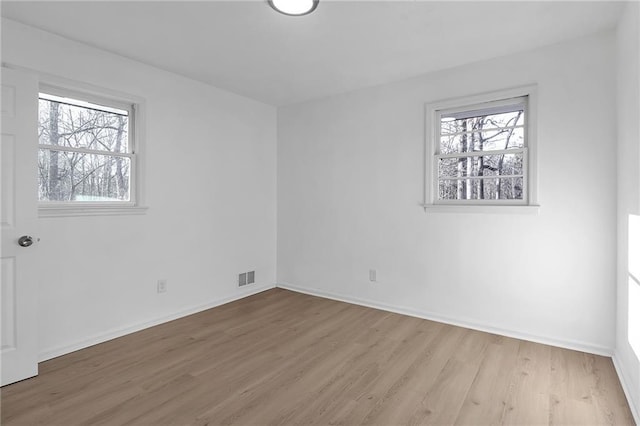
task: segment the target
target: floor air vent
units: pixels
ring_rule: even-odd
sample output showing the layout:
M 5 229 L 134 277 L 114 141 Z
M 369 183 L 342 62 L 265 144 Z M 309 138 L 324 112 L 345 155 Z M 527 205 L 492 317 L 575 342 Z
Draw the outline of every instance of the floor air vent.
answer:
M 244 286 L 246 285 L 255 283 L 255 271 L 250 271 L 248 272 L 242 273 L 238 275 L 238 286 Z

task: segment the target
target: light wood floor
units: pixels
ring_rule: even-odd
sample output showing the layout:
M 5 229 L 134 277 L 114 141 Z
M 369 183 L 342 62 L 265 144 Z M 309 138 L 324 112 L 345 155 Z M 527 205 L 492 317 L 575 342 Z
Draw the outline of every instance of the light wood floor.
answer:
M 567 424 L 591 425 L 600 424 L 634 425 L 611 359 L 528 342 L 276 289 L 41 363 L 40 376 L 2 388 L 2 425 L 196 425 L 219 424 L 255 425 L 270 424 L 427 424 L 508 425 Z

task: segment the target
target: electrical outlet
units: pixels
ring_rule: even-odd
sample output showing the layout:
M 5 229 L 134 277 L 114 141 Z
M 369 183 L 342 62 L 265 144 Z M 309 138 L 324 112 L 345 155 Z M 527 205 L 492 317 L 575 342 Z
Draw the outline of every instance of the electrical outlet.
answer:
M 166 279 L 162 279 L 157 281 L 157 293 L 163 293 L 167 292 L 167 288 L 168 286 L 167 281 Z
M 370 269 L 369 272 L 369 280 L 372 282 L 377 282 L 377 270 L 373 269 Z
M 251 271 L 247 272 L 247 284 L 251 284 L 255 283 L 255 271 Z

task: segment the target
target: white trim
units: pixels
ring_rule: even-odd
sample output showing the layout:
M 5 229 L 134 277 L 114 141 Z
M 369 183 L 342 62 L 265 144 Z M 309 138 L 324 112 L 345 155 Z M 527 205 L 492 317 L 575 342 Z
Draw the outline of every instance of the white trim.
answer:
M 130 96 L 116 98 L 114 94 L 110 95 L 105 88 L 98 94 L 95 88 L 86 93 L 76 88 L 80 85 L 67 81 L 60 84 L 50 83 L 40 78 L 39 83 L 40 91 L 72 100 L 86 101 L 107 106 L 114 106 L 128 111 L 128 138 L 127 145 L 128 151 L 124 153 L 118 153 L 93 149 L 66 147 L 62 146 L 58 147 L 39 143 L 39 149 L 46 150 L 54 150 L 64 152 L 75 152 L 114 157 L 126 157 L 130 159 L 129 170 L 129 197 L 134 207 L 142 204 L 138 198 L 140 188 L 139 181 L 140 146 L 143 142 L 138 140 L 140 135 L 138 130 L 143 128 L 138 122 L 139 104 Z M 67 216 L 76 216 L 74 209 L 75 203 L 70 203 L 66 210 L 68 212 Z M 106 205 L 102 202 L 91 202 L 91 206 L 102 207 Z M 92 214 L 101 215 L 100 209 L 92 209 Z M 57 210 L 57 215 L 63 215 L 63 210 Z M 82 205 L 78 210 L 86 211 Z M 51 79 L 61 83 L 60 79 Z M 39 204 L 39 209 L 43 208 L 43 204 Z
M 623 365 L 619 360 L 616 349 L 613 354 L 612 357 L 613 364 L 620 381 L 623 391 L 625 395 L 632 414 L 637 425 L 640 425 L 640 407 L 637 402 L 633 399 L 631 390 L 629 385 L 630 381 L 625 373 L 625 368 L 624 370 Z
M 439 177 L 439 181 L 454 180 L 483 180 L 496 179 L 519 178 L 523 178 L 525 174 L 519 174 L 517 175 L 488 175 L 456 177 Z M 444 201 L 449 201 L 447 200 L 441 200 Z M 458 201 L 463 201 L 462 199 Z
M 91 210 L 81 207 L 74 209 L 59 209 L 39 206 L 39 217 L 64 216 L 80 216 L 110 214 L 143 214 L 146 210 L 145 204 L 146 170 L 145 148 L 146 144 L 146 102 L 145 98 L 118 90 L 97 86 L 93 84 L 66 78 L 10 63 L 2 62 L 2 66 L 7 68 L 31 73 L 37 77 L 40 88 L 56 88 L 61 89 L 68 93 L 79 93 L 80 98 L 106 103 L 113 106 L 125 106 L 130 108 L 129 133 L 131 137 L 131 152 L 136 155 L 131 163 L 131 175 L 136 177 L 131 180 L 130 189 L 130 199 L 135 200 L 134 207 L 127 207 L 121 206 L 122 212 L 118 213 L 107 205 L 96 203 Z
M 498 204 L 500 205 L 482 204 L 471 205 L 465 204 L 448 204 L 442 203 L 440 204 L 421 204 L 420 206 L 424 208 L 426 213 L 464 213 L 487 214 L 519 214 L 538 215 L 540 210 L 540 205 L 520 205 L 514 204 L 510 205 Z
M 123 202 L 123 205 L 105 204 L 98 204 L 58 205 L 40 205 L 38 209 L 38 218 L 63 217 L 94 216 L 134 215 L 141 215 L 147 213 L 148 207 L 144 206 L 136 206 L 129 203 Z
M 521 128 L 524 129 L 526 125 L 512 125 L 514 126 L 496 127 L 488 128 L 484 128 L 481 130 L 472 130 L 450 133 L 440 133 L 440 138 L 447 136 L 457 136 L 465 134 L 483 133 L 487 133 L 494 132 L 497 134 L 501 134 L 506 130 L 517 129 Z
M 12 68 L 25 69 L 38 75 L 40 91 L 49 92 L 54 95 L 66 97 L 70 95 L 80 100 L 84 100 L 91 103 L 100 104 L 126 110 L 130 112 L 131 105 L 143 103 L 144 99 L 138 96 L 123 92 L 107 88 L 46 73 L 9 64 L 7 66 Z
M 433 157 L 438 160 L 441 159 L 455 158 L 478 157 L 483 157 L 497 155 L 507 155 L 524 154 L 527 149 L 526 146 L 522 148 L 515 148 L 504 150 L 495 150 L 475 151 L 471 151 L 458 153 L 436 154 L 435 153 Z
M 56 87 L 43 84 L 39 84 L 39 99 L 65 104 L 86 109 L 90 109 L 128 117 L 131 113 L 131 103 L 119 102 L 90 95 L 84 95 L 83 93 L 65 89 L 60 89 Z
M 438 170 L 434 157 L 438 156 L 438 146 L 440 139 L 440 128 L 437 124 L 442 110 L 452 111 L 461 110 L 480 110 L 488 104 L 503 105 L 519 105 L 517 98 L 528 98 L 525 104 L 525 147 L 526 157 L 524 164 L 526 177 L 524 179 L 525 200 L 499 200 L 499 205 L 507 207 L 523 203 L 529 206 L 536 206 L 538 201 L 537 192 L 538 183 L 537 168 L 537 85 L 533 84 L 525 86 L 462 97 L 437 101 L 425 104 L 425 151 L 424 196 L 422 206 L 439 205 L 443 200 L 437 200 Z M 461 200 L 467 208 L 479 205 L 478 201 L 470 200 Z
M 446 205 L 446 206 L 453 205 L 460 207 L 465 206 L 473 207 L 476 206 L 482 206 L 486 205 L 493 206 L 504 206 L 508 207 L 513 206 L 528 206 L 526 200 L 520 199 L 509 199 L 505 200 L 487 199 L 476 199 L 466 200 L 468 199 L 454 200 L 444 199 L 433 205 L 434 207 Z M 422 205 L 427 208 L 432 205 L 427 204 Z M 468 203 L 468 201 L 472 201 L 472 204 Z M 505 203 L 506 200 L 509 203 Z
M 59 145 L 39 144 L 38 147 L 42 150 L 51 150 L 65 152 L 72 152 L 88 154 L 105 156 L 112 157 L 125 157 L 131 159 L 136 155 L 130 152 L 125 153 L 91 149 L 70 147 L 70 146 Z
M 202 305 L 197 305 L 180 311 L 176 313 L 164 316 L 151 320 L 124 327 L 112 329 L 106 332 L 97 334 L 73 343 L 56 347 L 44 349 L 40 353 L 37 360 L 41 362 L 101 343 L 174 320 L 200 312 L 250 296 L 276 287 L 272 284 L 253 288 L 248 291 L 243 291 L 236 295 L 214 300 Z
M 401 306 L 391 305 L 379 302 L 321 290 L 301 287 L 287 283 L 276 283 L 277 287 L 292 291 L 373 308 L 419 318 L 490 333 L 533 342 L 610 357 L 613 352 L 613 348 L 602 346 L 580 341 L 562 339 L 546 336 L 534 335 L 504 328 L 490 324 L 479 322 L 469 318 L 461 319 L 453 318 L 434 313 Z
M 502 113 L 506 112 L 504 107 L 516 107 L 521 106 L 526 108 L 526 99 L 528 93 L 519 91 L 520 88 L 515 88 L 486 93 L 460 97 L 438 101 L 436 103 L 439 110 L 443 109 L 447 110 L 445 116 L 449 116 L 459 114 L 463 112 L 474 112 L 472 116 L 488 114 L 495 114 L 495 108 L 503 109 Z

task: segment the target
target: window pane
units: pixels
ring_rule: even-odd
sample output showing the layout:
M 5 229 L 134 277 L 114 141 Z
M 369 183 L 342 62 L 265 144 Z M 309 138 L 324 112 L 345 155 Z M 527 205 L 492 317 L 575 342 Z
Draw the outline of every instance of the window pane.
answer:
M 523 153 L 515 153 L 513 154 L 489 155 L 483 157 L 479 157 L 479 164 L 478 168 L 483 170 L 482 175 L 500 176 L 509 175 L 523 175 L 524 171 Z
M 441 117 L 441 135 L 484 129 L 496 129 L 524 124 L 524 115 L 522 107 L 512 111 L 490 115 L 483 114 L 483 111 L 478 111 L 478 115 L 475 115 L 473 111 L 453 114 L 443 114 Z M 464 118 L 460 118 L 459 115 L 464 115 Z
M 439 153 L 442 154 L 469 152 L 470 148 L 468 142 L 468 135 L 447 135 L 441 136 L 440 141 L 440 146 Z
M 129 117 L 125 114 L 101 110 L 95 104 L 96 108 L 79 106 L 40 98 L 39 103 L 39 143 L 51 145 L 123 153 L 129 152 L 128 133 L 128 123 Z
M 502 150 L 514 148 L 520 148 L 524 147 L 524 129 L 521 127 L 515 128 L 487 131 L 472 134 L 474 148 L 478 151 L 498 150 Z
M 453 158 L 443 158 L 439 159 L 438 172 L 439 178 L 466 177 L 488 176 L 523 175 L 523 153 L 519 152 L 518 153 L 508 154 L 476 156 Z
M 484 199 L 483 190 L 484 182 L 480 179 L 462 179 L 458 180 L 443 180 L 439 182 L 439 195 L 441 200 L 477 200 Z
M 524 147 L 524 129 L 520 127 L 516 128 L 482 131 L 462 134 L 441 136 L 440 141 L 440 153 L 443 154 L 469 152 L 478 152 L 496 150 L 501 150 Z
M 449 180 L 439 181 L 439 200 L 450 200 L 463 199 L 459 197 L 459 186 L 462 184 L 458 183 L 463 181 Z
M 129 201 L 130 169 L 130 158 L 104 155 L 40 149 L 38 157 L 39 201 Z
M 485 178 L 483 187 L 484 197 L 483 199 L 508 200 L 514 200 L 523 199 L 523 180 L 522 176 L 517 178 L 508 178 L 486 179 Z
M 519 200 L 523 199 L 523 177 L 512 178 L 480 179 L 475 178 L 454 180 L 443 180 L 439 181 L 439 200 Z

